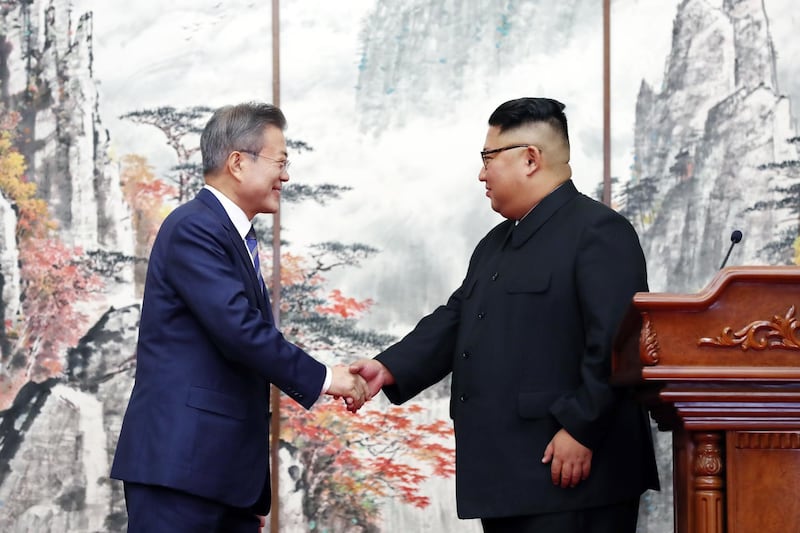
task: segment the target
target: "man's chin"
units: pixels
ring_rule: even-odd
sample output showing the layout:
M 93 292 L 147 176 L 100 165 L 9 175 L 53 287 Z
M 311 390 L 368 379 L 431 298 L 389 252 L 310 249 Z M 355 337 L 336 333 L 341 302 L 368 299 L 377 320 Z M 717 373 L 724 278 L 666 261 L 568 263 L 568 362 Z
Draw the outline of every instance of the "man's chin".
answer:
M 279 208 L 279 202 L 269 202 L 263 206 L 261 211 L 259 211 L 263 214 L 273 214 L 277 212 Z

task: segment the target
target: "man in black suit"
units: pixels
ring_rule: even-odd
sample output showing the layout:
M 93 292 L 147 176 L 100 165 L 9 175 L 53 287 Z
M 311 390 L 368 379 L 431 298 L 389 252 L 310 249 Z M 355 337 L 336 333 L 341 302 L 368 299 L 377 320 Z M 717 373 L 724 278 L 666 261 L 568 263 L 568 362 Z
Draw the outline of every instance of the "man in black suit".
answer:
M 523 98 L 503 103 L 490 117 L 479 176 L 493 209 L 506 218 L 480 241 L 471 258 L 465 279 L 445 304 L 421 320 L 411 333 L 379 355 L 350 365 L 370 384 L 370 397 L 382 388 L 392 403 L 403 403 L 452 372 L 450 411 L 455 426 L 457 507 L 460 518 L 481 518 L 486 533 L 633 533 L 636 529 L 639 497 L 647 488 L 659 488 L 648 416 L 627 391 L 609 386 L 612 338 L 634 293 L 647 290 L 645 260 L 635 231 L 626 219 L 606 206 L 579 193 L 571 180 L 570 150 L 564 104 L 548 98 Z

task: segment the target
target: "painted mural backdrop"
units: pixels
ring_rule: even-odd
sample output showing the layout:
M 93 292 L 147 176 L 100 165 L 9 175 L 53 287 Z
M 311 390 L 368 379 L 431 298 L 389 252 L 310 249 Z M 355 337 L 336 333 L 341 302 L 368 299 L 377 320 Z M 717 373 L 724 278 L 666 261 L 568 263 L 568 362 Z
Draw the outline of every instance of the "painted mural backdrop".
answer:
M 92 0 L 0 1 L 0 314 L 0 531 L 125 531 L 122 485 L 108 479 L 110 461 L 133 378 L 140 297 L 149 247 L 164 215 L 201 186 L 197 135 L 212 109 L 226 103 L 271 99 L 271 2 L 243 0 L 106 1 Z M 500 219 L 488 207 L 476 174 L 488 115 L 503 101 L 525 95 L 552 96 L 566 102 L 573 148 L 574 179 L 581 191 L 597 195 L 602 169 L 602 14 L 600 1 L 395 0 L 299 1 L 281 2 L 281 106 L 287 115 L 293 174 L 284 194 L 282 264 L 283 328 L 287 336 L 330 363 L 372 355 L 404 333 L 459 285 L 474 243 Z M 789 0 L 617 0 L 612 3 L 614 202 L 640 230 L 654 290 L 696 291 L 717 269 L 734 225 L 746 234 L 730 263 L 792 263 L 797 234 L 798 137 L 790 103 L 800 97 L 790 35 L 795 19 Z M 281 525 L 286 532 L 478 532 L 479 524 L 455 518 L 452 432 L 447 412 L 448 383 L 442 383 L 407 405 L 391 408 L 381 397 L 353 417 L 334 401 L 323 401 L 307 413 L 285 399 L 281 404 Z M 659 443 L 665 492 L 645 495 L 640 532 L 671 532 L 669 442 L 662 434 Z M 260 216 L 256 228 L 267 237 L 272 219 Z

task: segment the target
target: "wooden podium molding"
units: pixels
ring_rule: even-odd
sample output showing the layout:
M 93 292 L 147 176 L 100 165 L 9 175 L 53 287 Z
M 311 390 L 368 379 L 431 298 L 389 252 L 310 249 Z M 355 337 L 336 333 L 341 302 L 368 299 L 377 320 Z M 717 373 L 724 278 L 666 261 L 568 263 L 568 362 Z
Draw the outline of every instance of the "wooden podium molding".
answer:
M 616 337 L 611 378 L 613 383 L 633 387 L 661 429 L 673 433 L 675 529 L 677 533 L 777 533 L 800 532 L 800 324 L 796 314 L 800 304 L 800 267 L 731 267 L 721 270 L 706 289 L 697 294 L 637 293 Z

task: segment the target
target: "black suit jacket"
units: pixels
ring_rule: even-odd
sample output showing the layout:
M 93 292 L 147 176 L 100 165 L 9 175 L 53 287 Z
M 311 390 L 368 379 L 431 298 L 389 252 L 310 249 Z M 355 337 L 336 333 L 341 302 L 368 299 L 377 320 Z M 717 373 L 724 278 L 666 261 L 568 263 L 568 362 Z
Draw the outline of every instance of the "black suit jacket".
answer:
M 455 426 L 457 506 L 461 518 L 517 516 L 598 506 L 635 498 L 647 488 L 659 487 L 649 423 L 646 413 L 627 392 L 609 386 L 612 337 L 634 293 L 647 290 L 645 260 L 635 231 L 625 218 L 606 206 L 581 194 L 569 180 L 541 201 L 515 228 L 514 221 L 504 221 L 489 232 L 476 247 L 463 283 L 442 306 L 421 320 L 409 335 L 377 356 L 395 377 L 396 384 L 384 389 L 392 403 L 404 402 L 452 372 L 450 412 Z M 575 488 L 563 489 L 552 484 L 549 464 L 540 463 L 547 444 L 561 427 L 593 451 L 591 475 Z

